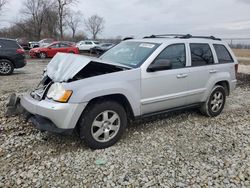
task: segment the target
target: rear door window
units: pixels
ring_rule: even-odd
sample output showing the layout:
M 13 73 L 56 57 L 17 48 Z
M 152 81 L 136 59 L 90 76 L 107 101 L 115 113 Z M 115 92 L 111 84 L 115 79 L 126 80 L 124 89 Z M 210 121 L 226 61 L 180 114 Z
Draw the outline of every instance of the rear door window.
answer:
M 215 44 L 213 45 L 217 55 L 218 61 L 220 63 L 231 63 L 235 61 L 232 58 L 232 57 L 227 49 L 224 45 L 219 44 Z
M 214 64 L 214 60 L 211 49 L 210 48 L 209 44 L 200 44 L 192 43 L 191 45 L 190 43 L 191 56 L 192 62 L 192 66 L 202 66 L 212 64 Z
M 62 48 L 66 48 L 71 46 L 69 44 L 61 43 L 60 46 Z
M 56 44 L 54 44 L 49 47 L 53 48 L 60 48 L 60 44 L 58 43 Z

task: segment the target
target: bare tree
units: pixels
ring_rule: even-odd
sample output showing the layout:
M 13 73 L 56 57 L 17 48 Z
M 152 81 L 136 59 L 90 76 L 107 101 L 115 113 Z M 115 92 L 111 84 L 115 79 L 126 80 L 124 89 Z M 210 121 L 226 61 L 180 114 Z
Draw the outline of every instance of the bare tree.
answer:
M 3 6 L 7 4 L 7 0 L 0 0 L 0 11 L 2 10 Z M 1 12 L 0 13 L 1 15 Z
M 10 33 L 15 34 L 13 35 L 17 34 L 17 36 L 13 38 L 19 38 L 17 37 L 24 36 L 28 37 L 32 39 L 37 39 L 35 35 L 35 38 L 34 37 L 34 28 L 33 30 L 34 26 L 33 21 L 30 17 L 30 19 L 14 22 L 16 23 L 11 27 L 8 29 L 10 29 Z
M 42 30 L 42 32 L 44 36 L 52 38 L 57 38 L 58 36 L 58 15 L 56 11 L 53 9 L 56 7 L 51 7 L 53 8 L 48 9 L 46 13 L 46 18 L 44 22 L 43 32 Z
M 65 25 L 65 18 L 68 12 L 68 11 L 67 7 L 72 4 L 77 3 L 78 3 L 78 0 L 55 0 L 57 4 L 58 18 L 59 22 L 58 26 L 59 25 L 60 38 L 63 39 L 63 28 Z
M 104 27 L 104 18 L 101 17 L 97 15 L 94 15 L 90 17 L 85 21 L 86 28 L 91 34 L 93 39 L 96 39 L 97 35 L 101 33 L 103 31 Z
M 76 12 L 73 11 L 69 12 L 67 16 L 67 21 L 66 19 L 68 27 L 72 30 L 72 37 L 74 40 L 76 32 L 79 26 L 81 21 L 82 13 L 79 11 Z
M 48 9 L 52 6 L 51 1 L 47 0 L 26 0 L 26 1 L 24 4 L 24 8 L 22 11 L 24 14 L 28 16 L 28 19 L 32 18 L 31 19 L 33 23 L 33 26 L 34 34 L 38 40 L 39 39 L 40 39 L 46 14 Z

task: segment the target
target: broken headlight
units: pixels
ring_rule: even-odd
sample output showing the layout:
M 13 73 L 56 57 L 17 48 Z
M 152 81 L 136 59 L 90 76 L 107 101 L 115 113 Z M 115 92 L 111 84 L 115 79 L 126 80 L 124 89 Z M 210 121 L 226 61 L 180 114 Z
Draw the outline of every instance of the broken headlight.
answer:
M 53 83 L 47 93 L 47 98 L 50 99 L 54 100 L 55 101 L 64 103 L 68 102 L 68 101 L 70 98 L 73 92 L 74 91 L 69 90 L 65 90 L 62 84 L 60 83 L 54 83 L 54 85 Z

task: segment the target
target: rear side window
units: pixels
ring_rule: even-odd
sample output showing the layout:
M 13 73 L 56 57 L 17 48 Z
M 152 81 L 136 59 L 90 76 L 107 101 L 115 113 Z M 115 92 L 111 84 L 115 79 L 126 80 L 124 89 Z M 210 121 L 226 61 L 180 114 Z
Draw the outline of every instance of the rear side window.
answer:
M 52 45 L 49 47 L 54 48 L 60 48 L 60 44 L 58 43 Z
M 215 44 L 213 45 L 217 55 L 219 63 L 231 63 L 235 61 L 232 58 L 232 57 L 227 49 L 224 45 L 219 44 Z
M 192 62 L 192 66 L 202 66 L 212 64 L 214 63 L 214 59 L 212 53 L 212 52 L 209 45 L 207 44 L 190 44 L 191 54 Z
M 172 69 L 182 68 L 186 66 L 186 55 L 185 44 L 173 44 L 164 49 L 161 53 L 156 59 L 157 60 L 166 60 L 170 61 L 172 65 Z
M 1 42 L 0 40 L 0 45 L 3 49 L 4 46 L 4 48 L 8 48 L 13 49 L 11 48 L 17 49 L 21 47 L 17 44 L 17 42 L 10 40 L 2 40 Z
M 69 44 L 61 43 L 60 46 L 61 48 L 70 47 L 70 45 Z

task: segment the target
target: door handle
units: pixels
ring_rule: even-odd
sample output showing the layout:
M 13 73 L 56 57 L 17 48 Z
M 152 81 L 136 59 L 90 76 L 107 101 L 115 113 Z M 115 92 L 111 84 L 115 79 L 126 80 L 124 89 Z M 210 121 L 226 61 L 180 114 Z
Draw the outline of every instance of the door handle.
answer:
M 209 73 L 217 73 L 219 71 L 217 70 L 213 70 L 215 69 L 211 70 L 210 69 Z
M 177 78 L 185 78 L 189 75 L 187 74 L 181 74 L 177 75 Z

